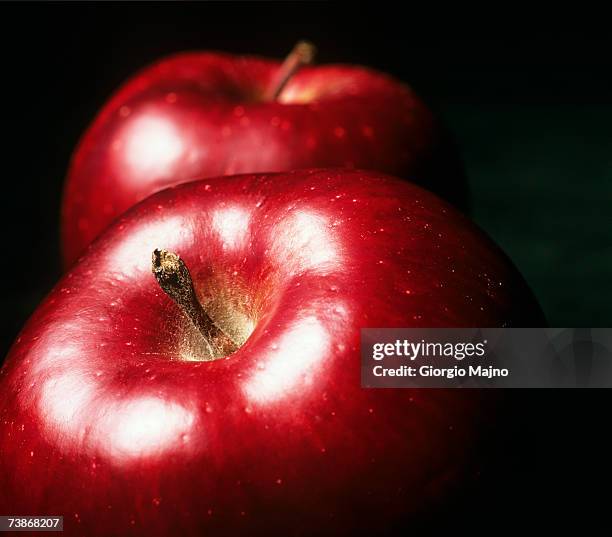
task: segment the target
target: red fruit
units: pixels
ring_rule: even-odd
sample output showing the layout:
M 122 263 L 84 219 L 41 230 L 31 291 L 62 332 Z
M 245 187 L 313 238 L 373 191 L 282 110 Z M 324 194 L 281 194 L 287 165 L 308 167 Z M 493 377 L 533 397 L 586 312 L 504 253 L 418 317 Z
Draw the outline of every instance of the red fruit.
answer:
M 348 535 L 383 527 L 441 497 L 446 487 L 459 478 L 478 440 L 480 421 L 492 411 L 484 392 L 470 390 L 364 389 L 360 387 L 360 327 L 425 327 L 530 326 L 543 324 L 540 309 L 515 268 L 490 240 L 445 202 L 409 183 L 378 174 L 343 170 L 314 170 L 272 175 L 246 175 L 195 182 L 157 193 L 122 216 L 61 281 L 35 313 L 14 346 L 0 375 L 0 513 L 65 515 L 65 534 L 94 536 L 123 535 Z M 215 324 L 241 347 L 225 359 L 201 361 L 208 356 L 199 330 L 159 286 L 151 272 L 151 252 L 158 247 L 178 252 L 190 270 L 198 299 Z
M 303 68 L 289 79 L 277 98 L 266 94 L 277 85 L 281 66 L 280 62 L 251 57 L 198 52 L 180 54 L 160 61 L 131 78 L 106 104 L 80 142 L 70 166 L 63 203 L 62 236 L 65 264 L 70 265 L 91 241 L 119 214 L 154 192 L 179 183 L 200 178 L 241 173 L 280 171 L 311 167 L 344 166 L 379 170 L 401 177 L 422 180 L 425 187 L 457 200 L 464 186 L 457 159 L 429 111 L 408 87 L 386 75 L 360 66 L 332 65 Z

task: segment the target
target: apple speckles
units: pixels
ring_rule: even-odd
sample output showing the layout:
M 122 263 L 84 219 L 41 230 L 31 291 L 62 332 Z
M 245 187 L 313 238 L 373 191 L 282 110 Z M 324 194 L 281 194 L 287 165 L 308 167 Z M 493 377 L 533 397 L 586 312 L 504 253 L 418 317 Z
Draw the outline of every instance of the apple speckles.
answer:
M 169 92 L 165 97 L 165 101 L 169 104 L 173 104 L 177 102 L 177 94 L 174 92 Z
M 119 108 L 119 113 L 120 117 L 125 118 L 127 118 L 131 113 L 131 108 L 128 106 L 124 105 Z
M 333 310 L 334 314 L 344 317 L 347 315 L 347 311 L 343 304 L 338 303 L 334 306 Z
M 370 140 L 374 139 L 374 131 L 372 127 L 368 125 L 363 125 L 361 128 L 361 132 L 364 138 L 366 138 Z
M 280 126 L 281 122 L 281 118 L 277 116 L 273 116 L 270 121 L 270 125 L 273 127 L 277 128 Z
M 231 127 L 227 126 L 223 126 L 221 130 L 221 134 L 223 138 L 228 138 L 232 135 L 232 131 Z
M 340 126 L 336 126 L 333 130 L 333 134 L 336 138 L 340 139 L 344 138 L 346 134 L 346 130 L 344 127 Z
M 239 105 L 240 106 L 235 106 L 233 110 L 233 115 L 239 118 L 245 115 L 245 111 L 244 107 Z

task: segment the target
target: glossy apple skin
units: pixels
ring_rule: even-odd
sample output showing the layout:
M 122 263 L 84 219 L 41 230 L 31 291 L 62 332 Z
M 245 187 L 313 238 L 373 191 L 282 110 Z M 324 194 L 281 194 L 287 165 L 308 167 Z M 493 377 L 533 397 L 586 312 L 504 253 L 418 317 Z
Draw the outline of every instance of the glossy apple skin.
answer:
M 213 53 L 183 53 L 158 62 L 130 79 L 106 104 L 86 133 L 75 151 L 68 173 L 63 202 L 62 239 L 65 264 L 70 265 L 90 242 L 117 216 L 137 202 L 162 188 L 199 178 L 243 173 L 280 171 L 312 167 L 344 166 L 377 170 L 405 178 L 419 177 L 428 189 L 462 204 L 465 185 L 458 156 L 430 112 L 411 89 L 386 75 L 363 67 L 343 65 L 304 67 L 290 80 L 276 102 L 262 102 L 262 94 L 277 74 L 281 63 L 262 59 Z
M 130 210 L 103 234 L 39 307 L 15 343 L 0 376 L 0 513 L 64 514 L 66 535 L 351 535 L 384 527 L 438 499 L 448 485 L 459 480 L 477 444 L 479 426 L 489 413 L 492 391 L 360 388 L 359 329 L 365 327 L 539 326 L 544 322 L 536 301 L 509 260 L 464 217 L 432 194 L 406 182 L 373 173 L 341 170 L 313 170 L 274 175 L 244 175 L 189 183 L 160 192 Z M 190 268 L 200 300 L 227 331 L 254 328 L 246 343 L 229 358 L 206 362 L 189 360 L 195 353 L 184 341 L 192 336 L 190 324 L 158 286 L 150 270 L 151 250 L 162 247 L 179 253 Z

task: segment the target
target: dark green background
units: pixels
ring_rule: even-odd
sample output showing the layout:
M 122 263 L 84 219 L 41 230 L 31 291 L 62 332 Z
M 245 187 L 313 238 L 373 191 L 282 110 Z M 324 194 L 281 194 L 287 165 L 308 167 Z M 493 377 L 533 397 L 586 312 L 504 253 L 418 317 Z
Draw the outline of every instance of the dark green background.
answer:
M 612 298 L 612 160 L 612 39 L 594 28 L 593 20 L 581 27 L 577 12 L 571 25 L 559 27 L 550 19 L 531 28 L 523 22 L 465 25 L 457 24 L 455 33 L 440 32 L 439 38 L 416 40 L 404 49 L 406 64 L 401 71 L 438 112 L 455 136 L 465 162 L 469 179 L 472 217 L 513 259 L 539 298 L 551 326 L 611 326 L 610 304 Z
M 612 297 L 612 140 L 611 132 L 612 107 L 571 104 L 484 104 L 452 103 L 442 107 L 442 113 L 459 140 L 467 167 L 471 190 L 473 219 L 496 240 L 514 261 L 537 294 L 551 326 L 610 326 L 610 304 Z

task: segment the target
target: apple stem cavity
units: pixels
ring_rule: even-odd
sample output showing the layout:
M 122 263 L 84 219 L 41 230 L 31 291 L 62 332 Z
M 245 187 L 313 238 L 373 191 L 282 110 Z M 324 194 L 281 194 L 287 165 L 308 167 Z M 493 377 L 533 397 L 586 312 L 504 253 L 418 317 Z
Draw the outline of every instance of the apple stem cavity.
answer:
M 152 256 L 152 271 L 160 287 L 179 307 L 203 336 L 207 349 L 207 361 L 227 356 L 238 350 L 239 344 L 234 341 L 220 328 L 214 322 L 197 299 L 191 275 L 185 263 L 177 254 L 161 249 L 154 249 Z
M 316 47 L 311 43 L 307 41 L 299 41 L 285 59 L 276 76 L 266 90 L 263 97 L 264 101 L 269 102 L 276 101 L 285 87 L 287 83 L 291 78 L 302 66 L 312 64 L 314 60 L 316 52 Z

